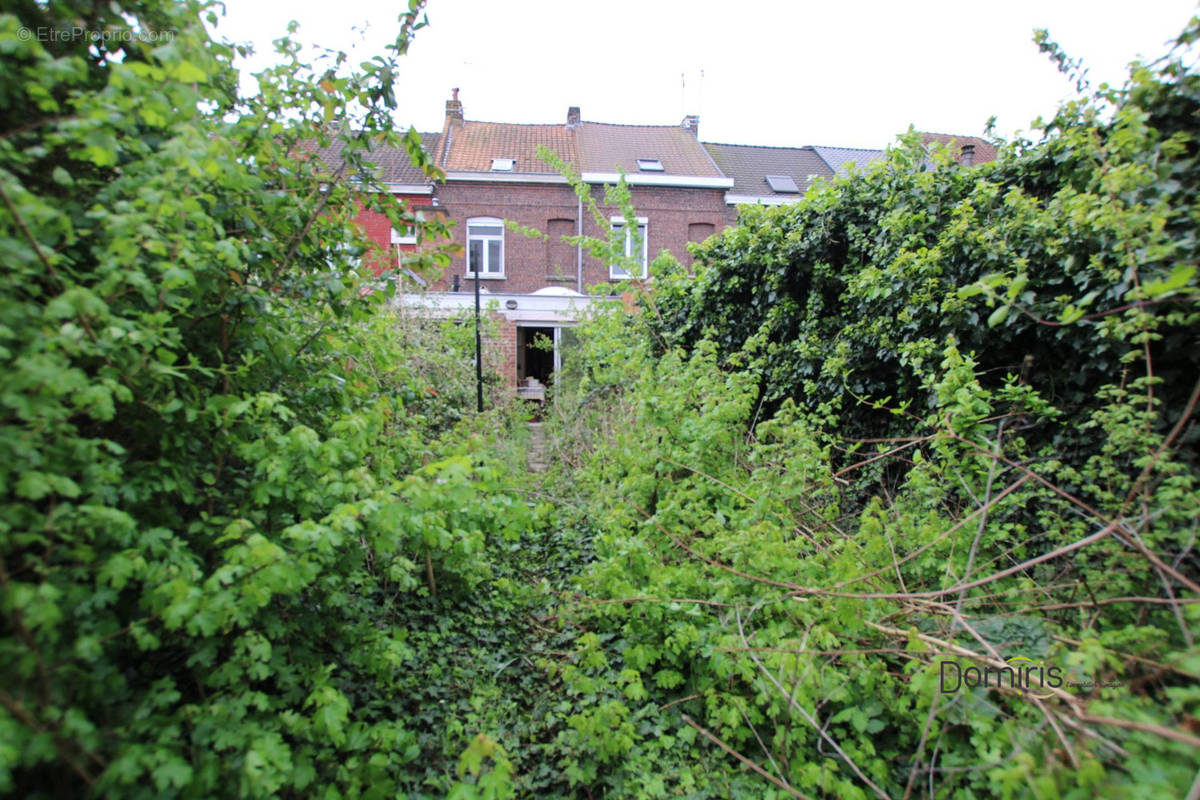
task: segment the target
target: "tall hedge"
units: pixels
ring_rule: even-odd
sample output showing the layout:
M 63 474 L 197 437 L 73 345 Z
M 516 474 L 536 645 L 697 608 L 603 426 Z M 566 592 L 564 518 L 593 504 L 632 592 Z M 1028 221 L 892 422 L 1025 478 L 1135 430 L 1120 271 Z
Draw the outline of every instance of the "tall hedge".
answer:
M 834 409 L 839 428 L 850 435 L 882 437 L 908 426 L 888 408 L 908 408 L 920 415 L 933 401 L 916 374 L 937 360 L 948 338 L 979 359 L 986 386 L 1012 378 L 1034 387 L 1072 415 L 1094 408 L 1096 391 L 1132 371 L 1151 369 L 1159 384 L 1155 394 L 1176 409 L 1187 399 L 1200 366 L 1196 303 L 1197 189 L 1200 184 L 1200 81 L 1184 45 L 1196 36 L 1195 24 L 1182 35 L 1180 49 L 1156 64 L 1135 67 L 1127 85 L 1068 103 L 1038 129 L 1038 138 L 1008 143 L 996 162 L 968 168 L 956 164 L 947 153 L 928 152 L 912 134 L 866 171 L 816 187 L 796 206 L 742 208 L 739 226 L 697 248 L 698 275 L 672 282 L 657 297 L 663 343 L 690 346 L 707 336 L 728 356 L 750 346 L 762 355 L 761 396 L 769 409 L 788 396 L 812 410 Z M 1043 37 L 1041 46 L 1070 69 L 1070 63 Z
M 436 352 L 417 353 L 387 311 L 392 285 L 358 269 L 367 242 L 351 223 L 360 203 L 373 204 L 402 225 L 413 213 L 374 188 L 366 137 L 420 154 L 417 135 L 394 129 L 393 71 L 420 19 L 418 2 L 400 13 L 399 36 L 388 54 L 348 71 L 341 55 L 309 67 L 287 39 L 279 43 L 280 66 L 260 74 L 258 94 L 241 96 L 232 46 L 210 39 L 199 2 L 54 2 L 9 4 L 0 18 L 0 702 L 0 794 L 27 797 L 392 796 L 424 777 L 419 730 L 399 703 L 413 674 L 404 626 L 414 597 L 462 592 L 487 575 L 483 542 L 524 519 L 503 494 L 485 494 L 493 474 L 468 457 L 435 462 L 433 442 L 449 419 L 440 409 L 467 401 Z M 347 168 L 332 173 L 299 145 L 343 136 Z

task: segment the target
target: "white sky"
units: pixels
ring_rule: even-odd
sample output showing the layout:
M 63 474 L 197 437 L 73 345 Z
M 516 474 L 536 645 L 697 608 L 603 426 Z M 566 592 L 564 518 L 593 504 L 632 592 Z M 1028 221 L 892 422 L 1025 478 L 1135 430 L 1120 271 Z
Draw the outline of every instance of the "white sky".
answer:
M 924 131 L 978 134 L 993 114 L 1001 136 L 1026 129 L 1037 115 L 1049 116 L 1073 88 L 1031 41 L 1033 28 L 1044 27 L 1072 58 L 1083 58 L 1092 82 L 1122 83 L 1130 60 L 1158 58 L 1198 8 L 1196 0 L 1003 0 L 989 4 L 952 0 L 735 0 L 609 0 L 585 4 L 564 0 L 428 0 L 429 26 L 419 32 L 401 69 L 399 122 L 426 131 L 440 131 L 450 87 L 460 87 L 466 119 L 539 123 L 565 123 L 567 106 L 580 105 L 584 120 L 638 124 L 676 124 L 686 112 L 701 114 L 701 140 L 790 146 L 817 145 L 882 148 L 911 124 Z M 227 15 L 218 26 L 219 36 L 253 43 L 259 54 L 249 67 L 261 66 L 291 18 L 300 22 L 299 42 L 352 51 L 355 62 L 374 56 L 391 37 L 403 0 L 227 0 Z

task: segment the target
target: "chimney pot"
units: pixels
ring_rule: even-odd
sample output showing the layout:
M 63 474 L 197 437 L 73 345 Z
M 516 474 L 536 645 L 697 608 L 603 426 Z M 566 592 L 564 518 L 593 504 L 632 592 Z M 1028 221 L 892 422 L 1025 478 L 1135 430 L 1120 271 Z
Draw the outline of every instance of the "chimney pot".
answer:
M 576 106 L 570 106 L 568 110 L 566 123 L 568 127 L 575 127 L 579 125 L 581 121 L 581 116 L 580 107 Z
M 446 102 L 446 109 L 445 113 L 448 121 L 461 123 L 464 119 L 463 112 L 463 107 L 458 98 L 459 89 L 456 87 L 452 89 L 452 98 Z
M 974 165 L 975 147 L 973 144 L 962 145 L 961 152 L 961 158 L 960 162 L 962 166 L 970 167 Z

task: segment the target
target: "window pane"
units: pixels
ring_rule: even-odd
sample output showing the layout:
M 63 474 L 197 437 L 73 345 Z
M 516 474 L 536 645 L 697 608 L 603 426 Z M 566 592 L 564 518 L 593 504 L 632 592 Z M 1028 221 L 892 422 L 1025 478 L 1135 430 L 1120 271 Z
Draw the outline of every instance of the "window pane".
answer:
M 468 230 L 469 236 L 502 236 L 503 232 L 503 226 L 497 225 L 469 225 Z
M 484 242 L 481 240 L 469 240 L 468 257 L 468 271 L 474 272 L 483 261 L 483 254 Z
M 489 242 L 487 271 L 491 273 L 498 274 L 502 273 L 501 254 L 501 243 L 493 241 Z

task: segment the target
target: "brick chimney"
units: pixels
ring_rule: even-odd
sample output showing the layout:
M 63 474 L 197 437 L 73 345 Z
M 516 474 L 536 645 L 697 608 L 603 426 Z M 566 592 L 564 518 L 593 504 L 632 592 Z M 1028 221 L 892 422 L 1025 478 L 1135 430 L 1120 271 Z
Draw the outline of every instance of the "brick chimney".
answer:
M 700 117 L 697 115 L 686 115 L 681 122 L 681 128 L 691 131 L 694 136 L 698 139 L 698 130 L 700 121 Z
M 961 147 L 961 155 L 960 162 L 962 166 L 970 167 L 974 165 L 975 155 L 975 146 L 972 144 L 966 144 Z
M 567 114 L 567 119 L 566 124 L 568 128 L 571 128 L 579 126 L 581 121 L 581 116 L 580 107 L 576 106 L 569 106 Z
M 462 103 L 458 99 L 459 88 L 452 88 L 452 98 L 446 102 L 445 116 L 448 123 L 457 123 L 461 124 L 464 120 Z

